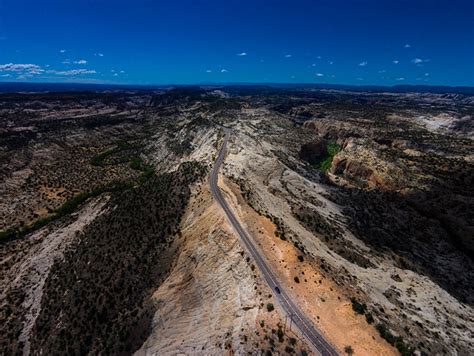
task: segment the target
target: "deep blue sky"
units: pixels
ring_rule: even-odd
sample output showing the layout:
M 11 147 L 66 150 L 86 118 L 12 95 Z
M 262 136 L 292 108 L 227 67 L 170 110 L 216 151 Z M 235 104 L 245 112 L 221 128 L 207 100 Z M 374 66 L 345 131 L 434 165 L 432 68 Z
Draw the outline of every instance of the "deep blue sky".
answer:
M 415 0 L 335 0 L 331 1 L 193 0 L 154 1 L 150 0 L 0 0 L 0 81 L 72 81 L 149 84 L 221 82 L 289 82 L 359 84 L 415 84 L 474 85 L 474 0 L 425 1 Z

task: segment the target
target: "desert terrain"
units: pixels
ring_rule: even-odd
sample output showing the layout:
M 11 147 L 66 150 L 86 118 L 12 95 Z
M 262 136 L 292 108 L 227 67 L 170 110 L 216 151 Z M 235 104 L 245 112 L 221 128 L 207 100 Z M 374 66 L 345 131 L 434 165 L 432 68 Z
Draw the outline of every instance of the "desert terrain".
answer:
M 293 324 L 221 209 L 210 193 L 209 176 L 227 129 L 231 132 L 218 182 L 222 194 L 281 285 L 317 329 L 339 354 L 372 355 L 468 355 L 474 353 L 474 168 L 474 96 L 459 94 L 364 92 L 319 89 L 230 86 L 226 87 L 183 87 L 153 90 L 0 94 L 0 347 L 3 354 L 116 354 L 121 355 L 316 354 L 313 346 Z

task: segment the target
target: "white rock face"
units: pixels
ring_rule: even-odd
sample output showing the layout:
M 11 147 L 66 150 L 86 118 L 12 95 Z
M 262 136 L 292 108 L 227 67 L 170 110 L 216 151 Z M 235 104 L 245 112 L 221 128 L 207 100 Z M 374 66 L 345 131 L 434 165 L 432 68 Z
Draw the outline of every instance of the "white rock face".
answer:
M 255 288 L 256 284 L 252 271 L 240 253 L 242 249 L 236 238 L 230 231 L 217 205 L 210 198 L 208 193 L 198 196 L 206 200 L 194 209 L 192 201 L 186 217 L 183 219 L 182 236 L 179 242 L 183 246 L 168 279 L 154 292 L 153 299 L 157 310 L 154 316 L 151 334 L 136 355 L 173 355 L 182 353 L 189 354 L 220 354 L 228 343 L 236 353 L 240 354 L 250 350 L 248 343 L 242 341 L 242 328 L 246 335 L 254 334 L 257 314 L 259 310 Z

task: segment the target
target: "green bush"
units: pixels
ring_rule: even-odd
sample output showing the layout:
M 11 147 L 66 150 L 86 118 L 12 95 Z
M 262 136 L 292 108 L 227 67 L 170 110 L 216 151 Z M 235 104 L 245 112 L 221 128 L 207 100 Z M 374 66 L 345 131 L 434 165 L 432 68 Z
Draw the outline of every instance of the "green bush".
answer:
M 281 327 L 282 326 L 279 326 L 277 332 L 277 336 L 280 342 L 283 342 L 284 338 L 284 333 Z
M 367 323 L 370 324 L 372 324 L 374 321 L 374 319 L 371 313 L 369 312 L 368 311 L 365 315 Z
M 274 305 L 272 303 L 268 303 L 267 306 L 267 310 L 268 312 L 272 312 L 274 309 Z
M 379 324 L 376 325 L 376 329 L 377 329 L 381 337 L 383 338 L 392 345 L 396 344 L 395 343 L 395 337 L 390 332 L 384 325 L 379 323 Z
M 137 157 L 135 157 L 130 160 L 130 167 L 135 170 L 141 170 L 142 168 L 142 162 L 141 158 Z
M 367 308 L 366 304 L 361 304 L 355 297 L 351 298 L 352 308 L 357 314 L 364 314 Z
M 329 142 L 327 146 L 328 155 L 319 165 L 319 169 L 324 172 L 328 171 L 331 167 L 332 161 L 335 155 L 341 150 L 341 146 L 334 142 Z
M 346 353 L 349 355 L 352 355 L 354 353 L 353 348 L 349 345 L 347 346 L 345 346 L 344 351 Z

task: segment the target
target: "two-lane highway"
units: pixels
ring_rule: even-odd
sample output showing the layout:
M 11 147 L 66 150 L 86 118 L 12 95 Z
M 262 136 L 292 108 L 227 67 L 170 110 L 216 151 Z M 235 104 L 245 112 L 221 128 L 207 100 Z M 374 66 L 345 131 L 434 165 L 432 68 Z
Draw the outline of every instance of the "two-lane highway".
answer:
M 273 291 L 280 305 L 288 315 L 292 316 L 294 324 L 309 341 L 317 351 L 323 355 L 329 355 L 333 356 L 338 355 L 335 349 L 317 330 L 312 323 L 297 306 L 281 286 L 276 276 L 268 266 L 266 262 L 262 257 L 260 253 L 254 245 L 252 239 L 248 233 L 243 227 L 223 197 L 218 186 L 218 173 L 225 156 L 226 147 L 231 133 L 230 129 L 225 128 L 225 138 L 216 160 L 210 176 L 210 188 L 213 196 L 222 208 L 233 228 L 239 236 L 248 251 L 254 259 L 256 264 L 270 287 Z

